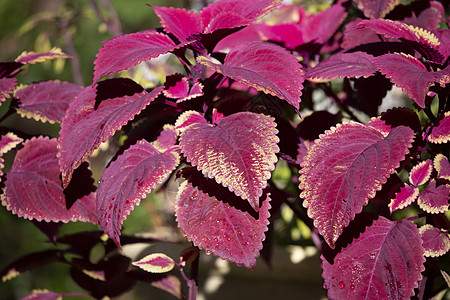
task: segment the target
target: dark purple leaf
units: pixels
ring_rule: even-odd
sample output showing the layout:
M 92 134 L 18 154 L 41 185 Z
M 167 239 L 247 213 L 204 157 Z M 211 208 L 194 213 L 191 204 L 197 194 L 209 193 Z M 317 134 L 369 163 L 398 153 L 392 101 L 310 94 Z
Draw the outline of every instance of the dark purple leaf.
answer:
M 61 122 L 70 103 L 82 90 L 82 88 L 72 83 L 56 81 L 46 81 L 32 84 L 15 92 L 15 97 L 19 99 L 20 101 L 18 112 L 21 116 L 38 121 L 53 123 L 57 122 Z
M 391 213 L 395 211 L 406 207 L 413 203 L 417 198 L 419 194 L 419 188 L 408 185 L 404 185 L 406 186 L 401 187 L 400 192 L 398 192 L 389 204 L 389 208 Z
M 446 112 L 444 118 L 440 121 L 438 126 L 433 127 L 431 134 L 428 135 L 427 140 L 431 142 L 431 143 L 444 144 L 450 141 L 450 111 Z
M 55 47 L 48 51 L 49 52 L 44 52 L 36 53 L 32 51 L 26 52 L 26 51 L 20 54 L 15 60 L 16 62 L 24 64 L 32 64 L 44 62 L 48 60 L 62 58 L 72 58 L 72 57 L 62 52 L 63 51 L 59 48 Z
M 17 79 L 15 78 L 0 78 L 0 104 L 10 97 L 10 94 L 15 90 L 17 83 Z
M 342 121 L 342 114 L 338 113 L 337 114 L 333 114 L 327 111 L 313 111 L 313 112 L 303 117 L 300 123 L 298 124 L 296 129 L 300 137 L 305 140 L 313 141 L 319 137 L 319 135 L 323 133 L 331 127 Z
M 347 78 L 357 77 L 368 77 L 372 75 L 377 71 L 377 67 L 372 63 L 373 56 L 363 52 L 358 51 L 356 52 L 347 53 L 341 52 L 333 55 L 321 62 L 313 68 L 308 71 L 306 75 L 307 79 L 318 80 L 316 79 L 323 80 L 332 79 L 336 77 L 340 78 L 349 77 Z
M 271 172 L 277 159 L 275 154 L 279 151 L 276 124 L 272 118 L 264 115 L 247 112 L 240 112 L 224 118 L 215 126 L 204 122 L 194 123 L 185 128 L 180 137 L 180 147 L 188 162 L 195 166 L 210 178 L 214 178 L 216 182 L 221 184 L 243 199 L 248 201 L 256 212 L 259 208 L 259 199 L 267 185 L 267 181 L 271 176 Z M 179 119 L 185 119 L 187 115 L 199 115 L 191 111 L 181 115 Z
M 409 176 L 409 180 L 412 185 L 416 187 L 417 187 L 426 183 L 429 179 L 431 175 L 432 169 L 433 171 L 432 161 L 429 159 L 426 160 L 421 162 L 413 167 L 410 172 Z
M 267 229 L 270 205 L 270 200 L 269 196 L 264 200 L 259 212 L 259 219 L 255 220 L 253 217 L 218 200 L 205 194 L 186 181 L 180 186 L 177 196 L 176 213 L 178 225 L 188 239 L 201 249 L 205 249 L 206 253 L 211 253 L 238 265 L 243 265 L 248 268 L 252 268 L 256 264 L 256 260 L 262 247 L 262 242 L 265 238 L 264 233 Z
M 9 61 L 5 62 L 0 62 L 0 78 L 10 78 L 20 72 L 21 68 L 23 65 L 24 64 L 12 61 Z
M 84 162 L 74 171 L 72 179 L 67 187 L 63 191 L 65 196 L 66 202 L 66 208 L 70 209 L 75 202 L 83 197 L 88 195 L 97 190 L 97 188 L 94 184 L 95 181 L 89 168 L 89 162 Z
M 322 264 L 324 283 L 330 299 L 408 299 L 414 295 L 414 288 L 418 288 L 418 282 L 422 277 L 421 273 L 424 269 L 424 262 L 422 242 L 416 225 L 410 221 L 400 221 L 394 222 L 382 217 L 380 217 L 355 240 L 335 257 L 333 265 L 322 257 Z
M 176 168 L 179 163 L 179 155 L 175 152 L 160 152 L 145 140 L 141 140 L 137 144 L 133 145 L 122 154 L 105 170 L 100 181 L 97 196 L 97 210 L 99 218 L 99 224 L 120 249 L 121 248 L 119 237 L 122 223 L 140 201 L 144 197 L 161 182 Z
M 450 164 L 447 157 L 446 157 L 442 154 L 437 154 L 434 159 L 433 163 L 434 165 L 435 170 L 436 168 L 438 178 L 443 178 L 449 180 L 450 180 Z
M 174 76 L 169 77 L 175 82 L 171 82 L 169 87 L 166 80 L 165 86 L 165 90 L 163 92 L 166 97 L 174 99 L 178 99 L 177 103 L 189 100 L 203 95 L 203 86 L 201 83 L 197 82 L 194 83 L 190 89 L 189 83 L 187 78 L 182 76 L 175 76 L 178 78 L 174 78 Z M 180 74 L 175 74 L 178 75 Z
M 101 143 L 105 141 L 130 120 L 132 120 L 135 116 L 158 96 L 164 87 L 157 87 L 149 93 L 145 91 L 131 96 L 126 96 L 102 101 L 96 111 L 94 108 L 95 104 L 96 92 L 95 86 L 88 86 L 71 103 L 61 125 L 58 150 L 59 163 L 61 169 L 64 188 L 69 184 L 73 172 L 82 162 L 86 160 Z
M 447 231 L 440 229 L 429 224 L 425 224 L 419 228 L 419 232 L 423 241 L 423 246 L 425 251 L 423 256 L 430 257 L 438 257 L 443 255 L 447 253 L 450 249 L 450 237 Z
M 285 49 L 277 45 L 259 42 L 253 42 L 233 48 L 227 55 L 224 64 L 216 64 L 204 56 L 197 57 L 197 62 L 206 66 L 213 70 L 253 88 L 257 90 L 277 97 L 286 101 L 293 106 L 298 109 L 300 101 L 301 91 L 303 87 L 304 73 L 301 66 L 296 58 L 289 52 Z
M 381 187 L 400 164 L 409 150 L 414 139 L 414 133 L 410 128 L 403 126 L 393 128 L 387 137 L 374 128 L 355 122 L 340 124 L 321 135 L 311 148 L 301 165 L 300 187 L 303 191 L 300 196 L 305 199 L 303 204 L 308 210 L 308 216 L 314 220 L 314 224 L 332 249 L 336 240 L 356 214 L 360 213 L 362 209 Z
M 135 82 L 131 79 L 127 78 L 112 78 L 101 81 L 97 84 L 96 91 L 95 104 L 94 109 L 97 110 L 101 102 L 105 100 L 110 99 L 127 96 L 131 96 L 137 93 L 140 93 L 144 91 L 143 87 Z
M 97 216 L 95 210 L 95 194 L 90 194 L 77 201 L 68 211 L 66 208 L 65 199 L 61 183 L 60 175 L 57 156 L 57 140 L 40 137 L 38 138 L 33 138 L 24 143 L 24 147 L 18 151 L 12 166 L 6 177 L 6 185 L 1 199 L 4 206 L 14 214 L 30 220 L 60 222 L 79 221 L 97 223 Z
M 202 33 L 204 28 L 203 24 L 202 19 L 198 14 L 192 11 L 180 8 L 151 6 L 160 20 L 160 22 L 165 31 L 174 35 L 179 41 L 184 42 L 186 41 L 188 37 L 194 34 Z
M 397 107 L 388 110 L 381 114 L 381 120 L 385 121 L 387 125 L 394 127 L 402 125 L 407 126 L 414 130 L 417 133 L 422 131 L 420 120 L 416 112 L 408 108 L 404 107 Z
M 417 202 L 420 208 L 429 213 L 435 214 L 439 213 L 443 213 L 449 210 L 449 203 L 450 185 L 446 184 L 438 186 L 436 186 L 436 180 L 431 180 L 426 188 L 419 196 Z
M 96 56 L 94 71 L 94 83 L 98 81 L 102 76 L 118 72 L 123 70 L 127 70 L 143 61 L 147 61 L 158 56 L 182 47 L 191 42 L 188 42 L 177 45 L 166 35 L 161 33 L 138 32 L 138 33 L 127 34 L 110 39 L 102 43 L 103 48 L 100 49 Z
M 200 251 L 199 250 L 197 247 L 192 247 L 194 246 L 183 249 L 182 252 L 180 254 L 180 264 L 182 264 L 182 266 L 185 266 L 190 264 L 196 260 L 199 256 Z
M 354 0 L 358 3 L 358 8 L 363 11 L 364 15 L 368 18 L 383 18 L 398 5 L 401 1 L 402 0 L 380 0 L 376 1 L 366 0 Z

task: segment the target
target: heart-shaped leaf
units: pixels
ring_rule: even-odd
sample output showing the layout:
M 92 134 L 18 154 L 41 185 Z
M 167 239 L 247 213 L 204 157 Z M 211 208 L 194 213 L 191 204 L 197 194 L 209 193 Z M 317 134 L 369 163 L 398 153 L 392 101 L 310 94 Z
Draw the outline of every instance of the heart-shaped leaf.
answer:
M 368 18 L 375 19 L 379 18 L 383 18 L 399 4 L 400 4 L 401 0 L 380 0 L 376 1 L 366 0 L 356 0 L 358 8 L 363 11 L 364 15 Z
M 426 188 L 419 196 L 417 202 L 420 208 L 429 213 L 435 214 L 439 213 L 443 213 L 449 210 L 449 203 L 450 185 L 445 185 L 436 186 L 436 180 L 431 180 Z
M 99 224 L 105 232 L 115 243 L 120 249 L 120 243 L 119 236 L 122 223 L 140 201 L 144 197 L 161 182 L 176 168 L 179 163 L 179 155 L 175 152 L 160 152 L 144 139 L 133 145 L 115 160 L 110 165 L 104 172 L 101 178 L 97 194 L 97 208 L 99 219 Z
M 95 206 L 95 195 L 92 193 L 80 199 L 68 210 L 66 208 L 65 198 L 61 184 L 57 155 L 57 140 L 40 137 L 26 141 L 23 148 L 19 150 L 15 158 L 12 166 L 6 177 L 6 185 L 1 200 L 6 209 L 19 216 L 31 220 L 60 222 L 79 221 L 97 223 L 97 216 Z
M 408 127 L 402 126 L 394 127 L 386 138 L 377 129 L 355 122 L 342 123 L 324 133 L 312 146 L 301 165 L 299 187 L 303 190 L 300 196 L 305 199 L 303 204 L 308 210 L 308 216 L 314 220 L 314 224 L 329 245 L 333 248 L 335 242 L 349 222 L 354 219 L 355 214 L 360 213 L 364 205 L 372 198 L 398 166 L 408 152 L 414 138 L 414 132 Z
M 64 188 L 69 184 L 73 172 L 82 162 L 86 160 L 101 143 L 105 141 L 143 109 L 159 95 L 164 87 L 158 87 L 154 89 L 149 93 L 145 91 L 133 95 L 109 99 L 102 101 L 97 109 L 94 108 L 96 100 L 96 90 L 95 86 L 88 86 L 71 103 L 63 120 L 61 126 L 58 149 L 59 164 L 61 169 Z
M 446 143 L 450 141 L 450 111 L 446 112 L 444 118 L 440 121 L 438 126 L 434 127 L 433 128 L 431 133 L 427 138 L 428 141 L 439 144 Z
M 414 288 L 418 288 L 418 282 L 422 277 L 421 273 L 425 268 L 423 264 L 426 260 L 423 256 L 424 251 L 418 229 L 411 221 L 402 221 L 393 222 L 381 216 L 356 239 L 336 256 L 332 265 L 322 257 L 322 264 L 324 285 L 328 290 L 328 298 L 333 299 L 407 299 L 414 295 Z
M 271 176 L 277 158 L 275 154 L 279 151 L 276 124 L 271 117 L 249 112 L 240 112 L 221 119 L 216 126 L 204 122 L 194 123 L 185 128 L 180 137 L 180 147 L 189 162 L 203 172 L 206 176 L 215 180 L 243 199 L 248 201 L 257 212 L 259 208 L 259 200 L 263 190 L 267 185 L 267 181 Z M 194 115 L 198 117 L 198 113 L 194 113 L 190 111 L 180 116 L 180 120 L 187 119 L 186 115 Z
M 177 45 L 166 35 L 161 33 L 138 32 L 138 33 L 127 34 L 110 39 L 102 43 L 103 48 L 100 49 L 96 56 L 94 71 L 94 83 L 98 81 L 102 76 L 118 72 L 123 70 L 127 70 L 143 61 L 147 61 L 158 56 L 182 47 L 190 43 L 191 42 L 187 42 Z M 116 58 L 120 56 L 120 60 Z
M 70 103 L 82 90 L 82 88 L 72 83 L 56 81 L 46 81 L 32 84 L 15 92 L 15 97 L 19 99 L 20 101 L 18 112 L 21 116 L 34 119 L 38 121 L 53 123 L 57 122 L 61 122 Z
M 264 232 L 267 231 L 270 205 L 270 199 L 268 195 L 264 200 L 259 211 L 259 219 L 256 220 L 247 213 L 237 209 L 204 193 L 185 181 L 180 187 L 177 194 L 176 213 L 178 225 L 188 239 L 201 249 L 205 249 L 206 253 L 211 253 L 231 262 L 251 268 L 256 264 L 256 260 L 262 247 L 262 242 L 265 238 Z
M 354 77 L 358 78 L 362 76 L 367 77 L 372 75 L 377 71 L 377 67 L 372 64 L 373 56 L 361 51 L 348 53 L 342 52 L 333 55 L 321 62 L 316 66 L 307 72 L 307 79 L 320 79 L 318 80 L 332 79 L 336 77 L 341 78 L 347 77 L 350 78 Z
M 277 97 L 286 101 L 297 109 L 299 108 L 300 99 L 304 78 L 304 73 L 301 66 L 296 58 L 292 54 L 282 47 L 272 44 L 260 42 L 252 42 L 233 48 L 227 55 L 223 64 L 215 64 L 209 59 L 203 56 L 197 57 L 197 62 L 206 66 L 211 69 L 257 90 Z
M 434 163 L 434 167 L 436 170 L 438 174 L 438 178 L 443 178 L 449 180 L 450 180 L 450 164 L 447 158 L 443 154 L 439 154 L 435 156 L 433 163 Z
M 428 181 L 431 175 L 432 169 L 433 171 L 432 161 L 428 159 L 428 160 L 423 161 L 413 167 L 409 175 L 409 180 L 412 185 L 416 187 L 424 184 Z
M 0 78 L 0 103 L 5 101 L 7 97 L 8 98 L 9 98 L 11 93 L 13 92 L 16 87 L 17 83 L 17 79 L 15 78 Z
M 165 273 L 171 271 L 175 265 L 175 261 L 170 257 L 163 253 L 152 253 L 137 261 L 132 263 L 134 265 L 148 272 L 153 273 Z
M 391 200 L 389 204 L 389 208 L 391 213 L 396 210 L 398 210 L 406 207 L 412 203 L 416 200 L 418 195 L 419 195 L 419 190 L 417 187 L 413 187 L 409 185 L 404 185 L 406 186 L 401 187 L 399 192 L 395 195 L 395 198 Z
M 37 53 L 32 51 L 27 52 L 25 51 L 20 54 L 15 60 L 16 62 L 24 64 L 32 64 L 44 62 L 48 60 L 62 58 L 72 58 L 72 57 L 62 52 L 63 51 L 59 48 L 55 47 L 46 52 L 41 52 Z
M 423 241 L 423 246 L 425 251 L 423 256 L 430 257 L 438 257 L 443 255 L 447 253 L 450 249 L 450 237 L 447 231 L 442 230 L 433 226 L 429 224 L 425 224 L 419 228 L 419 232 Z

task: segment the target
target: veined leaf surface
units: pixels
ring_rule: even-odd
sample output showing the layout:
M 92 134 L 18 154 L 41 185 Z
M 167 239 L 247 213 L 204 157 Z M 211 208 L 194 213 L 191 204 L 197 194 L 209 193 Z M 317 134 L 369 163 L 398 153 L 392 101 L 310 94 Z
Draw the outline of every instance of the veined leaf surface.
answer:
M 360 213 L 364 205 L 372 198 L 398 166 L 408 152 L 414 138 L 414 133 L 409 127 L 399 126 L 392 129 L 388 136 L 384 137 L 382 133 L 371 127 L 354 122 L 340 124 L 321 135 L 311 148 L 301 165 L 299 187 L 303 190 L 300 196 L 305 199 L 303 204 L 308 210 L 308 216 L 314 220 L 314 224 L 329 245 L 333 248 L 335 242 L 349 222 L 354 219 L 355 214 Z
M 367 0 L 356 0 L 358 8 L 363 11 L 364 15 L 368 18 L 372 18 L 375 19 L 379 18 L 383 18 L 398 5 L 401 1 L 402 0 L 379 0 L 375 1 Z
M 409 175 L 409 179 L 410 183 L 416 187 L 424 184 L 428 181 L 431 175 L 432 169 L 433 171 L 432 161 L 430 160 L 425 160 L 416 165 L 412 168 L 410 173 Z
M 429 224 L 425 224 L 419 228 L 419 232 L 423 241 L 423 246 L 425 251 L 423 256 L 430 257 L 438 257 L 443 255 L 447 253 L 450 249 L 450 236 L 446 230 L 442 230 Z
M 446 143 L 450 141 L 450 111 L 446 112 L 444 117 L 439 123 L 439 125 L 433 128 L 431 133 L 427 138 L 429 142 L 441 144 L 442 143 Z
M 426 188 L 419 196 L 417 202 L 420 208 L 427 212 L 432 214 L 441 213 L 448 211 L 449 207 L 449 203 L 450 185 L 446 184 L 441 185 L 437 186 L 435 180 L 431 180 Z

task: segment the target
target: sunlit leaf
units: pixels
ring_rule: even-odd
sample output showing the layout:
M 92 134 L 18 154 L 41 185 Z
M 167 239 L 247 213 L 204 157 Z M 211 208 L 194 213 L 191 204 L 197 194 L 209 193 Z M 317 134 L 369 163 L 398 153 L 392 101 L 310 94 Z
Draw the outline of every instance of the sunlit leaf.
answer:
M 450 111 L 449 111 L 445 113 L 445 117 L 441 120 L 440 121 L 438 126 L 433 127 L 431 134 L 427 137 L 428 141 L 439 144 L 446 143 L 450 141 Z
M 450 249 L 450 237 L 447 231 L 434 227 L 429 224 L 425 224 L 419 228 L 419 232 L 423 241 L 423 246 L 425 250 L 424 256 L 429 257 L 438 257 L 443 255 L 447 253 Z
M 431 180 L 425 190 L 421 192 L 418 198 L 417 202 L 420 208 L 429 213 L 435 214 L 440 213 L 446 212 L 449 208 L 449 203 L 450 185 L 444 185 L 436 186 L 436 180 Z
M 171 271 L 175 265 L 175 261 L 170 257 L 163 253 L 152 253 L 137 261 L 132 263 L 133 265 L 137 266 L 146 271 L 152 273 L 165 273 Z
M 424 184 L 428 181 L 431 175 L 432 169 L 433 171 L 432 161 L 428 159 L 428 160 L 423 161 L 413 167 L 410 172 L 409 176 L 409 180 L 412 185 L 416 187 Z
M 17 62 L 24 64 L 32 64 L 44 62 L 48 60 L 60 58 L 70 58 L 72 57 L 62 52 L 63 51 L 59 48 L 55 47 L 53 48 L 47 52 L 41 52 L 37 53 L 32 51 L 27 52 L 25 51 L 20 54 L 15 60 Z
M 438 174 L 438 178 L 443 178 L 449 180 L 450 180 L 450 164 L 447 158 L 447 157 L 442 154 L 437 154 L 434 159 L 434 167 L 436 170 Z
M 160 20 L 161 25 L 164 29 L 165 32 L 173 34 L 176 37 L 181 41 L 186 41 L 188 37 L 194 34 L 203 32 L 204 27 L 203 25 L 202 18 L 196 13 L 192 11 L 180 8 L 151 6 Z
M 413 187 L 409 185 L 405 185 L 404 187 L 401 187 L 400 192 L 398 192 L 389 204 L 389 208 L 391 213 L 396 210 L 398 210 L 404 208 L 408 206 L 416 200 L 418 195 L 419 195 L 419 190 L 417 187 Z

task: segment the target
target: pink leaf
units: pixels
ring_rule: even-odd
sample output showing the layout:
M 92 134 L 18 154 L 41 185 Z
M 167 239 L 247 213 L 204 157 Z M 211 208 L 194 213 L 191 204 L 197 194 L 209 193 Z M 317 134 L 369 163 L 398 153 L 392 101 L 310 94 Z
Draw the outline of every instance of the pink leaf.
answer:
M 67 210 L 63 190 L 61 186 L 61 182 L 57 156 L 57 140 L 40 137 L 38 138 L 33 138 L 24 143 L 24 147 L 18 151 L 12 166 L 6 177 L 6 184 L 4 192 L 1 199 L 4 206 L 14 214 L 30 220 L 60 222 L 79 221 L 97 223 L 97 217 L 95 211 L 95 195 L 91 194 L 76 201 L 69 210 Z
M 416 187 L 424 184 L 428 181 L 431 175 L 432 169 L 433 171 L 432 161 L 429 159 L 425 161 L 423 161 L 413 167 L 409 175 L 409 180 L 412 185 Z
M 96 92 L 95 86 L 88 86 L 71 103 L 63 120 L 61 126 L 58 150 L 59 163 L 61 168 L 64 188 L 69 184 L 73 172 L 82 162 L 86 160 L 101 143 L 105 141 L 130 120 L 132 120 L 135 116 L 158 96 L 164 87 L 157 87 L 149 93 L 145 92 L 137 93 L 131 96 L 125 96 L 102 101 L 97 109 L 94 109 L 95 104 Z
M 197 57 L 197 62 L 206 66 L 217 72 L 263 92 L 277 97 L 286 101 L 293 106 L 298 109 L 300 101 L 301 91 L 303 87 L 304 73 L 301 66 L 296 58 L 289 52 L 285 49 L 277 45 L 260 42 L 253 42 L 233 48 L 227 55 L 224 64 L 216 64 L 204 56 Z
M 433 31 L 437 30 L 440 26 L 440 22 L 442 21 L 444 15 L 445 15 L 441 9 L 443 10 L 442 4 L 436 1 L 434 1 L 429 4 L 433 3 L 434 5 L 427 8 L 421 11 L 417 17 L 414 13 L 411 17 L 409 17 L 402 20 L 407 24 L 426 29 L 426 30 Z M 437 7 L 436 6 L 440 6 L 441 8 Z
M 439 125 L 433 128 L 431 133 L 427 138 L 431 143 L 435 143 L 439 144 L 446 143 L 450 141 L 450 111 L 446 112 L 444 117 L 441 121 L 440 119 Z
M 450 185 L 444 185 L 436 186 L 436 180 L 431 180 L 426 188 L 419 196 L 417 202 L 420 208 L 429 213 L 435 214 L 440 213 L 446 212 L 449 208 L 449 202 L 448 204 L 450 189 Z
M 59 48 L 55 47 L 48 51 L 49 52 L 44 52 L 36 53 L 32 51 L 28 52 L 24 52 L 19 55 L 15 60 L 17 62 L 25 64 L 32 64 L 44 62 L 48 60 L 62 58 L 72 58 L 72 57 L 62 52 L 63 51 Z
M 360 18 L 355 18 L 346 24 L 342 44 L 342 48 L 347 49 L 355 47 L 360 45 L 367 44 L 375 42 L 380 42 L 380 39 L 377 34 L 373 31 L 367 28 L 361 28 L 357 29 L 357 24 L 364 20 Z
M 156 14 L 160 20 L 161 25 L 167 33 L 172 33 L 176 37 L 182 42 L 186 41 L 189 36 L 199 33 L 203 32 L 204 27 L 202 22 L 202 18 L 196 13 L 192 11 L 184 9 L 169 7 L 171 8 L 164 7 L 152 6 Z
M 377 116 L 379 117 L 372 117 L 369 121 L 364 124 L 367 126 L 369 126 L 379 131 L 384 135 L 382 136 L 387 136 L 389 133 L 391 129 L 391 125 L 387 125 L 385 121 L 381 119 L 381 116 Z
M 408 206 L 416 200 L 418 195 L 419 195 L 419 190 L 417 187 L 413 187 L 409 185 L 404 185 L 406 186 L 401 187 L 399 192 L 395 195 L 395 198 L 391 200 L 389 204 L 389 208 L 391 213 L 397 210 L 404 208 Z
M 394 127 L 386 138 L 377 129 L 355 122 L 340 124 L 321 135 L 311 148 L 301 165 L 300 187 L 303 191 L 300 196 L 305 199 L 303 204 L 308 210 L 308 216 L 314 220 L 314 224 L 329 245 L 333 248 L 335 242 L 349 222 L 354 219 L 355 214 L 360 213 L 364 205 L 372 198 L 398 166 L 408 152 L 414 138 L 414 132 L 408 127 L 402 126 Z
M 438 174 L 437 175 L 438 178 L 443 178 L 449 180 L 450 180 L 450 164 L 448 160 L 444 155 L 440 154 L 439 154 L 435 156 L 434 161 L 434 167 L 436 170 Z
M 158 137 L 156 141 L 154 141 L 153 146 L 161 152 L 163 152 L 171 148 L 176 144 L 178 136 L 176 130 L 174 126 L 169 124 L 166 124 Z
M 176 81 L 174 85 L 167 88 L 163 92 L 166 97 L 174 99 L 178 99 L 177 103 L 189 100 L 203 95 L 203 86 L 200 82 L 195 82 L 189 90 L 189 83 L 187 77 L 181 77 L 179 81 Z
M 184 131 L 189 125 L 200 123 L 207 124 L 206 120 L 201 114 L 196 111 L 187 111 L 178 117 L 178 118 L 175 124 L 175 129 L 180 131 Z
M 104 172 L 101 179 L 97 193 L 97 208 L 99 219 L 99 223 L 104 231 L 115 243 L 120 249 L 120 243 L 119 236 L 122 223 L 140 201 L 143 198 L 169 175 L 176 167 L 179 163 L 179 155 L 174 152 L 160 152 L 145 140 L 141 140 L 137 144 L 133 145 L 115 160 L 110 165 Z
M 398 5 L 401 1 L 402 0 L 380 0 L 376 1 L 368 0 L 356 0 L 359 9 L 363 11 L 364 15 L 368 18 L 372 18 L 375 19 L 379 18 L 383 18 Z
M 425 269 L 422 243 L 417 227 L 410 221 L 402 221 L 393 222 L 381 216 L 356 239 L 336 256 L 332 265 L 322 257 L 322 264 L 324 284 L 328 290 L 328 298 L 333 299 L 408 299 L 414 295 L 414 288 L 418 288 L 418 282 L 422 277 L 421 272 Z
M 148 272 L 153 273 L 165 273 L 171 271 L 175 265 L 175 261 L 164 253 L 152 253 L 137 261 L 132 263 L 134 265 Z
M 11 93 L 13 92 L 16 87 L 17 83 L 17 79 L 15 78 L 0 78 L 0 103 L 5 101 L 7 97 L 8 98 L 9 98 Z
M 38 121 L 53 123 L 57 122 L 61 122 L 71 101 L 81 92 L 82 88 L 72 83 L 56 81 L 46 81 L 32 84 L 15 92 L 15 97 L 21 100 L 20 101 L 18 112 L 22 117 L 32 118 Z
M 448 232 L 435 227 L 429 224 L 425 224 L 419 228 L 419 232 L 423 241 L 423 246 L 425 250 L 424 256 L 429 257 L 438 257 L 443 255 L 447 253 L 450 249 L 450 238 Z
M 127 34 L 110 39 L 102 43 L 103 48 L 100 49 L 96 56 L 94 71 L 94 83 L 103 76 L 125 70 L 137 65 L 143 61 L 149 60 L 158 56 L 182 47 L 191 42 L 187 42 L 177 45 L 165 34 L 159 33 L 138 32 L 138 33 Z
M 233 28 L 248 25 L 253 21 L 235 13 L 227 12 L 222 12 L 214 17 L 209 23 L 207 27 L 205 28 L 204 33 L 206 34 L 211 33 L 215 31 L 220 29 Z
M 222 118 L 216 126 L 202 122 L 190 125 L 182 133 L 180 139 L 181 150 L 191 164 L 195 166 L 210 178 L 214 178 L 216 182 L 226 187 L 244 200 L 248 200 L 251 206 L 258 212 L 259 206 L 259 199 L 262 194 L 262 190 L 267 186 L 267 181 L 271 176 L 277 158 L 275 154 L 279 151 L 276 124 L 271 117 L 249 112 L 241 112 Z M 179 117 L 184 118 L 184 114 Z
M 391 53 L 373 58 L 373 63 L 379 68 L 381 73 L 382 73 L 400 88 L 421 107 L 425 108 L 425 97 L 430 86 L 435 82 L 439 82 L 442 76 L 437 72 L 429 72 L 419 60 L 409 55 L 401 53 Z
M 256 264 L 256 260 L 262 247 L 262 242 L 265 238 L 264 233 L 267 229 L 269 215 L 270 201 L 269 195 L 264 201 L 259 211 L 259 219 L 255 219 L 247 213 L 237 209 L 204 193 L 196 188 L 186 181 L 182 183 L 177 194 L 176 213 L 178 225 L 188 239 L 194 243 L 197 247 L 231 262 L 251 268 Z
M 332 79 L 336 77 L 341 78 L 347 77 L 350 78 L 354 77 L 358 78 L 362 76 L 364 77 L 368 77 L 372 75 L 377 71 L 377 67 L 372 64 L 373 56 L 364 52 L 356 51 L 358 52 L 346 53 L 341 52 L 331 56 L 323 61 L 307 72 L 307 79 L 318 79 L 322 80 L 327 79 Z

